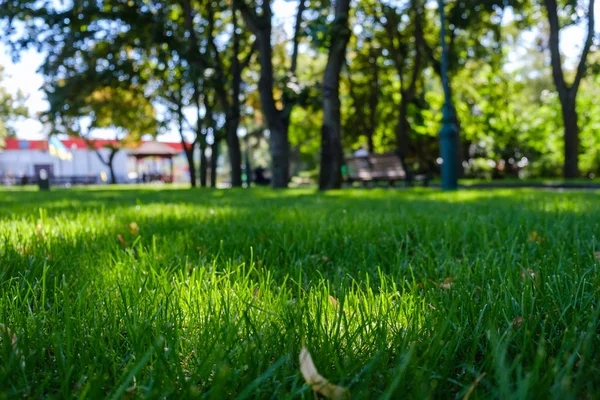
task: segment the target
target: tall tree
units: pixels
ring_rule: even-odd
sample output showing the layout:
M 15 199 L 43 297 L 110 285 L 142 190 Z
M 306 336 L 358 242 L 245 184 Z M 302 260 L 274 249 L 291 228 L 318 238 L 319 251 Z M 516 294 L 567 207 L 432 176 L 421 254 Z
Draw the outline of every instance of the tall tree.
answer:
M 234 188 L 242 185 L 242 158 L 238 131 L 241 119 L 243 72 L 249 66 L 256 46 L 242 46 L 242 32 L 239 26 L 237 4 L 234 0 L 230 5 L 231 23 L 231 54 L 224 54 L 227 49 L 221 51 L 218 47 L 214 27 L 217 10 L 209 3 L 207 12 L 208 24 L 208 38 L 210 45 L 210 53 L 215 63 L 215 76 L 220 84 L 216 84 L 214 88 L 221 107 L 225 115 L 225 134 L 231 167 L 231 183 Z M 243 51 L 247 52 L 242 59 Z M 229 62 L 229 68 L 227 68 L 226 62 Z M 230 75 L 225 75 L 228 70 Z M 247 38 L 244 42 L 248 42 Z
M 421 76 L 422 69 L 421 56 L 421 46 L 418 45 L 419 39 L 423 37 L 423 29 L 421 19 L 417 7 L 419 7 L 418 0 L 411 0 L 410 9 L 404 10 L 404 14 L 399 14 L 400 10 L 390 7 L 383 7 L 383 14 L 384 18 L 382 22 L 387 37 L 386 45 L 396 71 L 400 85 L 400 100 L 398 104 L 398 111 L 395 131 L 397 152 L 406 167 L 405 160 L 410 148 L 410 137 L 409 106 L 416 98 L 418 81 Z M 410 25 L 402 21 L 404 16 L 410 21 Z
M 323 123 L 321 131 L 321 159 L 319 181 L 319 190 L 324 190 L 340 188 L 342 182 L 341 167 L 343 162 L 342 136 L 339 92 L 341 67 L 345 64 L 346 49 L 351 33 L 349 25 L 350 0 L 336 0 L 334 7 L 334 18 L 329 27 L 330 42 L 329 55 L 323 78 L 322 88 L 323 92 Z
M 257 43 L 260 68 L 259 90 L 262 110 L 265 117 L 270 134 L 270 147 L 272 167 L 272 187 L 281 188 L 287 187 L 289 178 L 290 147 L 288 133 L 291 113 L 297 99 L 295 91 L 298 45 L 301 32 L 302 15 L 306 7 L 305 0 L 299 0 L 294 31 L 292 60 L 288 74 L 288 84 L 282 89 L 283 93 L 279 108 L 278 101 L 275 97 L 275 86 L 273 62 L 273 50 L 271 41 L 272 35 L 272 7 L 271 0 L 263 0 L 260 5 L 250 6 L 243 0 L 234 0 L 241 12 L 246 25 L 255 36 Z
M 544 0 L 550 30 L 549 41 L 553 78 L 561 104 L 564 129 L 564 160 L 563 173 L 565 178 L 575 178 L 579 176 L 579 133 L 578 116 L 576 106 L 577 96 L 581 81 L 587 70 L 587 59 L 593 43 L 595 25 L 595 18 L 594 14 L 595 0 L 589 0 L 586 17 L 587 21 L 587 30 L 583 47 L 574 79 L 571 85 L 566 82 L 563 70 L 563 63 L 560 51 L 559 37 L 561 26 L 559 19 L 557 0 Z M 567 8 L 570 12 L 570 16 L 575 16 L 577 3 L 572 1 Z M 572 22 L 575 18 L 569 18 Z
M 91 93 L 87 94 L 82 90 L 85 86 L 79 82 L 76 77 L 71 81 L 59 81 L 55 87 L 47 88 L 47 95 L 51 108 L 46 112 L 46 116 L 52 124 L 56 131 L 83 138 L 91 149 L 95 152 L 99 159 L 109 170 L 112 184 L 116 184 L 117 180 L 113 163 L 116 154 L 128 144 L 139 142 L 144 134 L 156 135 L 157 129 L 157 123 L 155 109 L 141 91 L 133 85 L 127 88 L 119 87 L 111 87 L 95 88 Z M 109 151 L 106 157 L 101 153 L 92 141 L 93 130 L 101 128 L 115 130 L 115 142 L 104 147 Z

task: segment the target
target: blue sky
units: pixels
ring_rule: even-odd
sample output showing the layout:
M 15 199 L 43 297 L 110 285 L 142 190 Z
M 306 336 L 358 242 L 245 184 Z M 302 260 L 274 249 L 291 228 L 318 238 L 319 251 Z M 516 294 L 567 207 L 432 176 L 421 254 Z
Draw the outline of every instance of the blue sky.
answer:
M 6 51 L 6 47 L 0 44 L 0 63 L 5 69 L 6 79 L 2 84 L 12 92 L 20 90 L 28 96 L 27 104 L 32 116 L 41 111 L 45 110 L 47 106 L 43 93 L 40 89 L 44 78 L 36 72 L 44 57 L 32 50 L 22 54 L 20 62 L 14 64 Z M 567 60 L 575 60 L 579 55 L 581 50 L 580 46 L 584 32 L 582 28 L 575 27 L 561 31 L 561 49 Z M 40 139 L 45 138 L 47 133 L 42 125 L 34 118 L 20 120 L 14 124 L 18 137 L 25 139 Z M 291 25 L 296 7 L 296 2 L 286 2 L 282 0 L 274 0 L 275 24 Z M 600 7 L 596 7 L 596 32 L 600 31 Z M 177 136 L 173 134 L 165 134 L 162 139 L 169 140 L 177 140 Z M 534 34 L 527 34 L 522 38 L 526 41 L 533 39 Z M 518 49 L 513 59 L 519 60 Z M 103 136 L 110 136 L 110 132 L 104 132 Z

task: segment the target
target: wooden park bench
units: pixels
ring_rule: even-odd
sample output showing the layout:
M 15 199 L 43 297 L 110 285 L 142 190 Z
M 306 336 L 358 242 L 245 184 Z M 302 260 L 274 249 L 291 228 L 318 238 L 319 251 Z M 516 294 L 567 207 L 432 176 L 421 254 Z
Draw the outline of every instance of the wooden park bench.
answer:
M 415 182 L 421 182 L 423 186 L 427 186 L 429 182 L 428 175 L 415 175 L 408 173 L 399 156 L 394 151 L 382 154 L 373 154 L 366 156 L 353 157 L 346 159 L 347 173 L 347 182 L 351 184 L 355 182 L 366 184 L 370 182 L 376 183 L 381 182 L 386 182 L 392 185 L 399 181 L 404 181 L 407 185 L 411 185 Z

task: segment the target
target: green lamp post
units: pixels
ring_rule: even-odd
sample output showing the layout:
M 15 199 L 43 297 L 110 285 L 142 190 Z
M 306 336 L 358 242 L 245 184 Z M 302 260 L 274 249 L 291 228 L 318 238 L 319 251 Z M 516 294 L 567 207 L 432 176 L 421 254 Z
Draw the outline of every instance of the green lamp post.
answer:
M 458 135 L 459 133 L 456 121 L 455 109 L 452 103 L 448 78 L 448 58 L 445 34 L 445 23 L 444 0 L 438 0 L 439 10 L 441 22 L 440 34 L 442 50 L 441 57 L 441 77 L 445 100 L 443 107 L 442 127 L 439 133 L 442 163 L 441 167 L 442 187 L 443 190 L 456 190 L 458 187 Z

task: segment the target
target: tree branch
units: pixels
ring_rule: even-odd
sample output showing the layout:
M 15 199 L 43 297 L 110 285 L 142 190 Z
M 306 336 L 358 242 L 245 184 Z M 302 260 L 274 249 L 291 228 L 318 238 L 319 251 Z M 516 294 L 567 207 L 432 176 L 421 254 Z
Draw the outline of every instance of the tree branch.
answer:
M 227 97 L 225 85 L 226 79 L 223 73 L 224 68 L 218 48 L 216 46 L 214 35 L 214 15 L 215 11 L 210 0 L 207 12 L 208 26 L 208 38 L 210 47 L 214 53 L 214 58 L 217 64 L 215 69 L 218 79 L 222 84 L 214 88 L 223 108 L 227 111 L 230 107 Z M 237 0 L 235 4 L 239 4 Z
M 184 17 L 186 28 L 190 36 L 192 46 L 189 46 L 189 53 L 190 61 L 194 60 L 194 64 L 199 65 L 201 70 L 202 59 L 199 56 L 199 51 L 200 47 L 198 38 L 195 31 L 193 22 L 194 16 L 192 9 L 190 0 L 182 0 L 181 4 L 184 11 Z M 199 71 L 196 71 L 198 75 L 194 77 L 197 79 L 200 73 Z
M 109 166 L 111 159 L 109 155 L 109 159 L 105 160 L 100 152 L 96 147 L 94 143 L 88 138 L 82 134 L 80 132 L 80 135 L 85 142 L 89 149 L 93 151 L 104 165 Z
M 349 93 L 355 112 L 357 124 L 359 129 L 366 132 L 366 119 L 364 115 L 364 111 L 362 107 L 360 107 L 360 102 L 357 96 L 355 89 L 355 83 L 352 77 L 352 70 L 349 63 L 345 59 L 345 65 L 348 76 Z
M 260 31 L 260 17 L 256 13 L 254 9 L 250 7 L 246 4 L 245 0 L 234 0 L 235 4 L 242 14 L 245 23 L 256 37 Z
M 594 8 L 595 0 L 589 0 L 588 15 L 588 23 L 587 36 L 578 66 L 576 76 L 572 85 L 571 90 L 576 94 L 578 90 L 581 80 L 585 76 L 586 72 L 586 67 L 587 57 L 590 51 L 591 47 L 593 43 L 594 36 L 595 22 Z
M 434 70 L 439 77 L 441 74 L 441 63 L 435 57 L 434 52 L 432 48 L 427 42 L 424 36 L 424 31 L 422 21 L 423 11 L 420 5 L 415 7 L 415 36 L 417 41 L 417 45 L 421 47 L 424 51 Z
M 550 30 L 549 44 L 551 55 L 551 59 L 553 78 L 554 82 L 561 97 L 565 95 L 568 88 L 566 85 L 562 68 L 562 63 L 559 46 L 559 33 L 560 29 L 557 11 L 557 5 L 556 0 L 544 0 L 547 12 L 547 16 L 549 24 Z
M 411 80 L 407 93 L 409 96 L 409 101 L 413 101 L 416 91 L 416 87 L 421 70 L 421 54 L 420 47 L 418 44 L 417 33 L 416 30 L 414 34 L 415 36 L 415 41 L 417 44 L 415 47 L 415 51 L 416 53 L 414 59 L 414 64 L 413 66 Z M 419 19 L 418 13 L 415 9 L 414 14 L 415 20 Z M 414 4 L 414 0 L 412 3 Z
M 250 50 L 245 59 L 241 62 L 240 67 L 242 71 L 248 67 L 252 59 L 258 48 L 258 46 L 257 41 L 254 41 Z
M 297 61 L 299 44 L 301 23 L 302 23 L 302 15 L 306 7 L 306 0 L 299 0 L 298 8 L 297 10 L 295 24 L 293 40 L 293 48 L 291 62 L 290 73 L 294 76 L 297 68 Z

